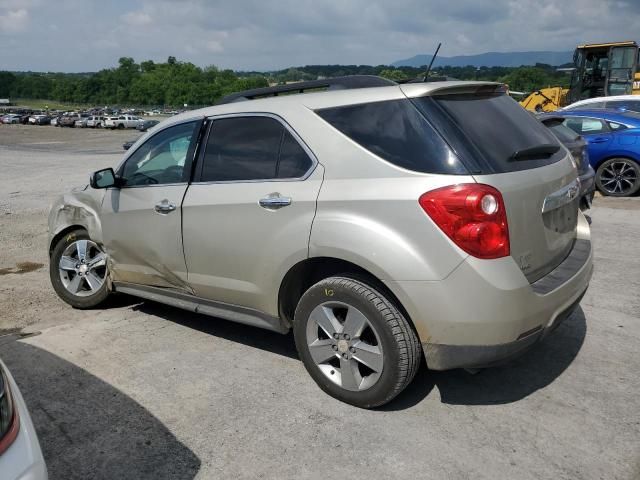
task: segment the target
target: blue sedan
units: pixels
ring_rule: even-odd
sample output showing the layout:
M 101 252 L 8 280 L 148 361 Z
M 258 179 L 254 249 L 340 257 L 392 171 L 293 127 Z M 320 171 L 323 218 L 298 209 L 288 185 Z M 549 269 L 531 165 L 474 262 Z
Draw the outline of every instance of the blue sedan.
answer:
M 558 111 L 554 112 L 549 116 L 565 118 L 563 123 L 580 135 L 587 141 L 590 164 L 596 172 L 596 186 L 605 195 L 616 196 L 620 197 L 633 195 L 640 190 L 640 115 L 612 110 L 597 110 Z

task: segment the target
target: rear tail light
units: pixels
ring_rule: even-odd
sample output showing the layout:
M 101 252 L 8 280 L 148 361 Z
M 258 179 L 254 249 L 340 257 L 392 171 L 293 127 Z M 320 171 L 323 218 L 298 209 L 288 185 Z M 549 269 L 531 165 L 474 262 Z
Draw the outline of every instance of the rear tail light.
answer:
M 509 236 L 507 220 L 504 202 L 502 196 L 498 190 L 490 186 L 482 184 L 461 184 L 440 188 L 423 194 L 419 199 L 420 205 L 429 216 L 448 237 L 459 247 L 469 254 L 481 259 L 492 259 L 510 256 Z

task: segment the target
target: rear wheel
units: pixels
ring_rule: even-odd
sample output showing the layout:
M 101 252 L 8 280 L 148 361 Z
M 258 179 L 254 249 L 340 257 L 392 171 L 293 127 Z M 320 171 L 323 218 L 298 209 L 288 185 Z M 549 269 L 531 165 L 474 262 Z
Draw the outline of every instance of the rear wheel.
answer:
M 53 288 L 61 299 L 76 308 L 85 309 L 95 307 L 104 302 L 109 294 L 107 282 L 107 255 L 98 244 L 92 241 L 85 230 L 76 230 L 62 237 L 54 248 L 50 263 L 50 277 Z
M 121 123 L 120 125 L 119 123 L 117 128 L 121 130 L 122 129 L 124 129 L 124 124 Z
M 370 408 L 382 405 L 392 400 L 411 382 L 421 362 L 421 346 L 416 334 L 403 316 L 387 298 L 365 283 L 344 277 L 331 277 L 312 286 L 302 297 L 295 312 L 294 335 L 297 348 L 306 369 L 318 385 L 328 394 L 340 400 L 362 408 Z
M 598 188 L 604 195 L 620 197 L 634 195 L 640 188 L 640 166 L 633 160 L 626 158 L 613 158 L 602 163 L 598 168 L 596 174 L 596 184 Z

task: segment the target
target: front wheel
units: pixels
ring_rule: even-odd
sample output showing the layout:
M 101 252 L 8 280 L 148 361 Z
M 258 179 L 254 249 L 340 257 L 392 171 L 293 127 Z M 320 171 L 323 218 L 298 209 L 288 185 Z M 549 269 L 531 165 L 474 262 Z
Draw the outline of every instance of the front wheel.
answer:
M 633 160 L 626 158 L 614 158 L 603 162 L 598 168 L 596 172 L 596 184 L 599 190 L 605 195 L 619 197 L 630 196 L 636 194 L 640 188 L 640 166 Z
M 88 233 L 84 230 L 76 230 L 63 236 L 55 246 L 50 261 L 50 277 L 53 288 L 61 299 L 76 308 L 83 309 L 93 308 L 104 302 L 109 295 L 107 276 L 107 256 L 101 247 L 90 239 Z
M 372 408 L 389 402 L 409 384 L 418 370 L 421 360 L 421 346 L 417 336 L 409 323 L 389 299 L 365 283 L 345 277 L 331 277 L 316 284 L 304 293 L 296 309 L 294 321 L 294 336 L 297 349 L 306 369 L 322 390 L 341 401 L 363 408 Z

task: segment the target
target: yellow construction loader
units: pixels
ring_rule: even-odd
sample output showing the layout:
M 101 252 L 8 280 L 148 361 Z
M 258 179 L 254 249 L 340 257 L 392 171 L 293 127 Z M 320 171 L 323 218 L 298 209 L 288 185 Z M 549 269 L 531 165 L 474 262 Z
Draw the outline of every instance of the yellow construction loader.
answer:
M 577 101 L 589 98 L 616 95 L 640 95 L 640 86 L 639 45 L 634 41 L 578 45 L 574 53 L 573 60 L 574 66 L 567 70 L 571 71 L 571 81 L 569 89 L 556 86 L 541 89 L 530 94 L 519 103 L 528 110 L 540 112 L 545 111 L 552 111 Z

